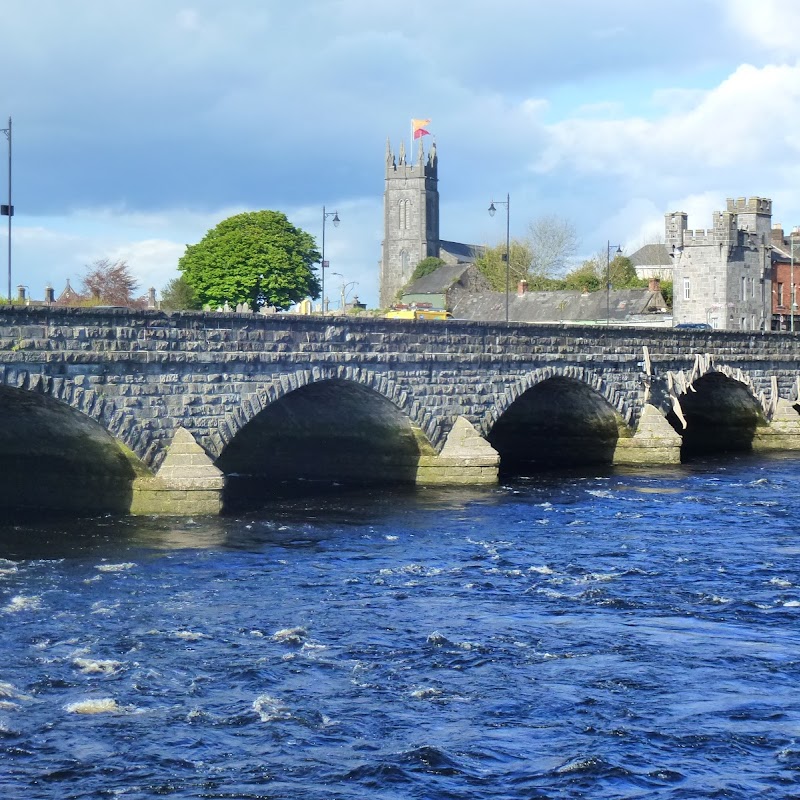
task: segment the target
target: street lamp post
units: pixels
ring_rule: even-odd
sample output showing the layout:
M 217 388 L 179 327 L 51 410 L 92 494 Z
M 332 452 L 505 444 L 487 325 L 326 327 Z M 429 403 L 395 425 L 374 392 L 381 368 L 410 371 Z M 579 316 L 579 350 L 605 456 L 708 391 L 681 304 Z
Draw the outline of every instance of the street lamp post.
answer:
M 8 118 L 8 127 L 4 129 L 0 129 L 6 136 L 8 141 L 8 205 L 0 205 L 0 216 L 4 215 L 8 215 L 8 302 L 11 303 L 11 237 L 12 217 L 14 213 L 14 209 L 12 203 L 12 117 Z
M 358 281 L 354 281 L 346 282 L 343 274 L 336 272 L 331 274 L 338 276 L 342 281 L 340 289 L 340 310 L 344 313 L 346 305 L 347 290 L 351 287 L 359 286 Z
M 610 255 L 612 247 L 616 247 L 616 255 L 622 255 L 622 250 L 620 245 L 612 246 L 609 240 L 607 243 L 607 261 L 606 276 L 607 314 L 606 325 L 610 325 L 610 292 L 611 288 L 610 267 Z
M 323 206 L 322 217 L 322 241 L 321 264 L 321 285 L 322 297 L 321 308 L 323 316 L 326 314 L 325 299 L 325 270 L 327 266 L 325 259 L 325 236 L 326 222 L 328 217 L 333 217 L 332 221 L 335 227 L 339 227 L 340 219 L 337 211 L 331 212 L 326 212 L 325 206 Z
M 506 284 L 505 291 L 506 295 L 505 300 L 505 322 L 509 323 L 509 308 L 510 286 L 510 194 L 507 194 L 507 201 L 498 201 L 498 205 L 505 205 L 506 209 Z M 487 212 L 493 217 L 496 212 L 495 204 L 493 199 Z

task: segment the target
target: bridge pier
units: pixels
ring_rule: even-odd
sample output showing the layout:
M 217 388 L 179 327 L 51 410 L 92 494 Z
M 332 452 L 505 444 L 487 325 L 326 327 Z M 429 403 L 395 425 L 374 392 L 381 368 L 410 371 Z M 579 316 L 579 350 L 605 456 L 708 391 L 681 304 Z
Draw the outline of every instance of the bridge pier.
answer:
M 680 464 L 682 437 L 674 430 L 658 408 L 650 404 L 644 404 L 637 429 L 632 437 L 620 437 L 617 442 L 612 463 L 616 465 L 653 465 Z
M 774 451 L 800 450 L 800 417 L 793 402 L 779 397 L 773 418 L 768 425 L 757 426 L 753 439 L 752 449 L 757 452 Z
M 459 416 L 447 437 L 441 453 L 437 455 L 421 455 L 418 463 L 416 482 L 423 485 L 479 485 L 492 484 L 498 481 L 499 454 L 479 433 L 465 417 Z
M 136 515 L 154 514 L 180 516 L 203 515 L 218 515 L 222 508 L 222 498 L 225 481 L 223 473 L 215 467 L 206 452 L 199 446 L 190 432 L 180 425 L 176 431 L 164 461 L 154 477 L 140 477 L 134 481 L 130 513 Z

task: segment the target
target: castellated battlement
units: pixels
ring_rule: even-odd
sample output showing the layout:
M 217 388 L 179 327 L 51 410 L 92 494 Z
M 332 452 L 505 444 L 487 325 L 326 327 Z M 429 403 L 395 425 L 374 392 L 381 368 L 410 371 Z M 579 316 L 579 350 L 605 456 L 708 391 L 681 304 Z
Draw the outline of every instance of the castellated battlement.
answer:
M 739 198 L 727 198 L 727 211 L 733 213 L 749 213 L 772 215 L 772 200 L 768 198 L 756 197 L 741 197 Z

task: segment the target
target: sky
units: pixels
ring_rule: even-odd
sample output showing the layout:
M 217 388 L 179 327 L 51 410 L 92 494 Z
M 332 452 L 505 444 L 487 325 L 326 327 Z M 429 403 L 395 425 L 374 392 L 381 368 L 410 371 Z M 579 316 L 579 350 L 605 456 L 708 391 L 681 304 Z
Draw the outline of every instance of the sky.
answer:
M 0 21 L 0 128 L 13 119 L 12 180 L 12 294 L 20 283 L 37 299 L 49 283 L 59 293 L 68 279 L 78 287 L 87 264 L 102 258 L 126 258 L 144 293 L 150 285 L 160 291 L 175 276 L 182 252 L 227 216 L 243 211 L 273 208 L 320 240 L 323 208 L 339 211 L 340 227 L 326 226 L 327 292 L 335 309 L 342 285 L 371 307 L 377 306 L 385 145 L 407 139 L 411 118 L 429 118 L 439 157 L 440 231 L 443 240 L 495 244 L 505 239 L 505 215 L 488 216 L 489 201 L 510 195 L 510 235 L 523 237 L 533 218 L 554 214 L 574 224 L 584 257 L 618 244 L 629 253 L 662 234 L 666 211 L 688 211 L 690 229 L 711 227 L 713 211 L 724 208 L 726 197 L 757 196 L 773 198 L 773 220 L 788 230 L 800 224 L 800 6 L 798 0 L 559 0 L 403 0 L 225 0 L 4 0 Z M 7 218 L 0 218 L 0 295 L 7 294 Z M 0 135 L 0 202 L 7 203 L 7 141 Z

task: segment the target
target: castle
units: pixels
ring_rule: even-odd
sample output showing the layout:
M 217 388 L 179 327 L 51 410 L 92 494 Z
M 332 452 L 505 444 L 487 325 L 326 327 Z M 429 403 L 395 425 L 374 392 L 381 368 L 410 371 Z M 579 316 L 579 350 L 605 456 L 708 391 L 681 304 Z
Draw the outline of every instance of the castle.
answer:
M 393 153 L 390 142 L 387 138 L 385 168 L 384 213 L 384 235 L 380 268 L 380 306 L 385 309 L 394 303 L 400 291 L 409 281 L 418 263 L 427 257 L 439 257 L 448 264 L 471 263 L 482 251 L 482 247 L 441 240 L 439 234 L 438 159 L 435 141 L 425 155 L 422 139 L 419 140 L 416 164 L 410 164 L 406 157 L 405 144 L 401 141 L 397 155 Z
M 667 250 L 674 259 L 673 286 L 673 309 L 674 323 L 704 323 L 721 330 L 769 330 L 771 326 L 772 306 L 772 201 L 766 197 L 727 199 L 727 210 L 714 213 L 713 228 L 706 230 L 688 230 L 688 215 L 684 212 L 673 212 L 665 214 L 665 242 Z

